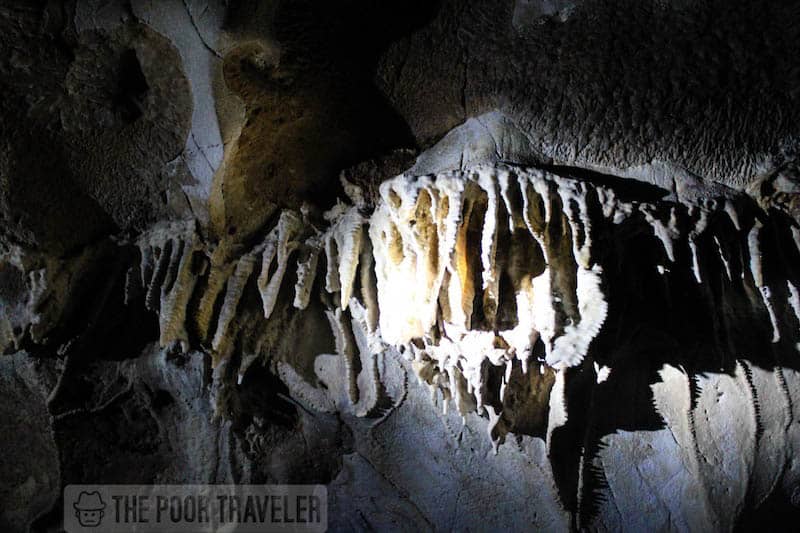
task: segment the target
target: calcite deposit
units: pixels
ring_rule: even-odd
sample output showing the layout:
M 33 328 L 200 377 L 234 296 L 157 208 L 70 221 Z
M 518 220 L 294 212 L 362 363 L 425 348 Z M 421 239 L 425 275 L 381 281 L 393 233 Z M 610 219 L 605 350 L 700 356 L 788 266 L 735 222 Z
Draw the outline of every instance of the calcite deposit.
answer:
M 800 178 L 799 167 L 800 10 L 790 3 L 539 0 L 370 2 L 359 0 L 29 2 L 0 0 L 0 413 L 0 530 L 58 531 L 63 517 L 62 487 L 72 484 L 325 484 L 330 530 L 776 530 L 800 516 Z

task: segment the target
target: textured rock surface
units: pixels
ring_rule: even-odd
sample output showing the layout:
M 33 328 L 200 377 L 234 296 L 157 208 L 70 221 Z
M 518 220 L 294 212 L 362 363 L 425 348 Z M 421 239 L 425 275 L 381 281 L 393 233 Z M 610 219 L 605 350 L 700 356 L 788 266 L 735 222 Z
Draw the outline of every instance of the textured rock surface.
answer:
M 61 476 L 59 454 L 53 430 L 51 417 L 47 410 L 47 392 L 45 386 L 38 378 L 34 362 L 23 352 L 10 356 L 4 357 L 0 366 L 0 382 L 3 392 L 3 402 L 0 414 L 0 430 L 4 435 L 4 440 L 12 443 L 3 445 L 3 458 L 0 464 L 0 475 L 3 480 L 1 496 L 4 510 L 0 524 L 6 530 L 22 530 L 46 512 L 60 500 L 60 482 Z
M 800 10 L 793 2 L 510 0 L 375 1 L 355 0 L 35 2 L 0 0 L 0 446 L 0 530 L 56 531 L 61 526 L 60 488 L 71 483 L 320 483 L 328 486 L 330 527 L 333 531 L 522 529 L 563 530 L 744 530 L 777 526 L 800 515 L 800 179 L 797 164 L 800 85 Z

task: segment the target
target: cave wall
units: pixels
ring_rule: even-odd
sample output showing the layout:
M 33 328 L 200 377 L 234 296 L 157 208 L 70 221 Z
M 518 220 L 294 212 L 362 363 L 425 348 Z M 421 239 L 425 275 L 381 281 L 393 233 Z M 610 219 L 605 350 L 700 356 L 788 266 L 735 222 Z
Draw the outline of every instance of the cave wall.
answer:
M 72 483 L 319 483 L 328 486 L 330 530 L 423 529 L 748 530 L 800 516 L 800 364 L 800 184 L 797 167 L 800 8 L 792 2 L 517 0 L 367 1 L 0 1 L 0 480 L 0 529 L 57 531 L 62 517 L 61 488 Z

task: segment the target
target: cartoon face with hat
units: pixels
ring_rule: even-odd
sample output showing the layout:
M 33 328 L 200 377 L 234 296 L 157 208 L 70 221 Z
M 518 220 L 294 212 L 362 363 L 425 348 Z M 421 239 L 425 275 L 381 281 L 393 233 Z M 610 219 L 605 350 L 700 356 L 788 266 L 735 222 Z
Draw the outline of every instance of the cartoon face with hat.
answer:
M 78 501 L 73 504 L 76 515 L 81 526 L 86 527 L 94 527 L 99 526 L 104 515 L 105 504 L 102 500 L 98 491 L 92 492 L 80 492 Z

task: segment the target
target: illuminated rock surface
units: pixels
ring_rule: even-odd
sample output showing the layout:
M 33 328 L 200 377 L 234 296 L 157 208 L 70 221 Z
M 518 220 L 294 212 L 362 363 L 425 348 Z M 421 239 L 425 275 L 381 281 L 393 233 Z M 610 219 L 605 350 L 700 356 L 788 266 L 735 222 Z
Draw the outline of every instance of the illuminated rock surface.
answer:
M 795 6 L 731 2 L 460 1 L 426 2 L 59 2 L 0 2 L 0 352 L 0 530 L 58 530 L 61 514 L 60 489 L 69 483 L 320 483 L 328 485 L 330 530 L 505 530 L 723 530 L 773 527 L 800 514 L 800 186 L 797 167 L 800 12 Z

